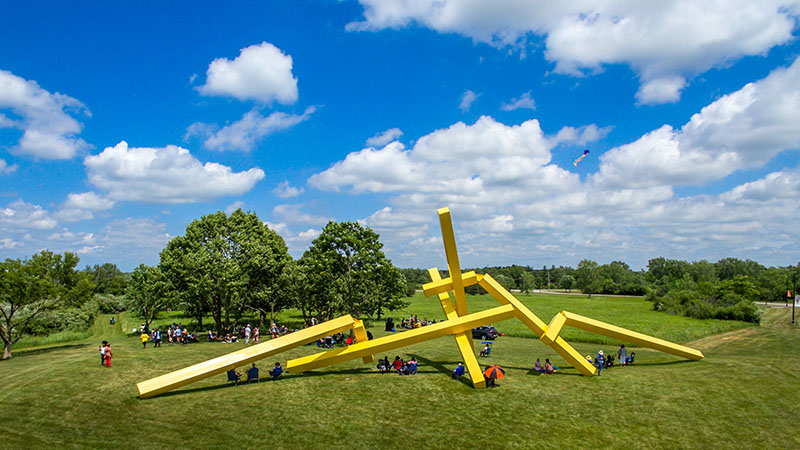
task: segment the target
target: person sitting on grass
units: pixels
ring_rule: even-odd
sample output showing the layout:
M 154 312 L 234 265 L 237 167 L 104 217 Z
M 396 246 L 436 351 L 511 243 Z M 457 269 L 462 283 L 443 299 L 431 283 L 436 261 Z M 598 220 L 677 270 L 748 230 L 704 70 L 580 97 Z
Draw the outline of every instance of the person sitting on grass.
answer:
M 396 373 L 401 374 L 402 374 L 403 367 L 404 363 L 402 359 L 398 356 L 397 355 L 393 363 L 393 368 Z
M 544 372 L 544 368 L 543 368 L 539 358 L 538 357 L 535 363 L 534 370 L 537 372 L 542 373 Z
M 282 374 L 283 370 L 281 366 L 280 362 L 276 362 L 274 368 L 268 371 L 273 381 L 279 378 Z
M 544 373 L 548 374 L 552 374 L 556 373 L 558 369 L 550 363 L 549 358 L 545 360 L 545 371 Z
M 631 352 L 631 354 L 627 357 L 626 364 L 626 365 L 630 365 L 634 363 L 635 357 L 635 352 Z
M 456 379 L 464 375 L 465 373 L 465 368 L 463 364 L 464 363 L 459 362 L 458 366 L 452 371 L 452 379 Z
M 413 375 L 417 373 L 418 362 L 416 361 L 414 357 L 413 357 L 404 365 L 403 370 L 403 374 L 408 375 Z

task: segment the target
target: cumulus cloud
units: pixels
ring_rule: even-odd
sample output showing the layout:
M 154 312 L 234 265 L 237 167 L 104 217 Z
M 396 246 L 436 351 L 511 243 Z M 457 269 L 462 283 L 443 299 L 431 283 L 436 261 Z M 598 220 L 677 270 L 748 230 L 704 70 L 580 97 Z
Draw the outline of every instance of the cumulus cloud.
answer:
M 519 97 L 512 99 L 510 102 L 501 104 L 501 110 L 506 111 L 510 111 L 520 109 L 528 109 L 535 110 L 535 103 L 534 99 L 530 95 L 530 90 L 529 92 L 524 93 Z
M 395 140 L 402 136 L 403 132 L 398 128 L 392 128 L 379 133 L 371 137 L 366 140 L 366 145 L 374 147 L 380 147 L 384 146 L 390 142 Z
M 292 75 L 293 58 L 285 53 L 267 41 L 260 44 L 254 45 L 241 49 L 239 56 L 232 61 L 225 58 L 218 58 L 212 61 L 208 67 L 206 83 L 197 88 L 202 95 L 213 96 L 224 96 L 233 97 L 239 100 L 254 100 L 265 103 L 276 101 L 286 105 L 295 103 L 298 98 L 297 79 Z
M 29 204 L 20 199 L 12 202 L 4 208 L 0 209 L 0 229 L 7 233 L 23 229 L 45 230 L 54 228 L 58 222 L 45 210 L 38 205 Z
M 800 148 L 800 92 L 800 57 L 788 67 L 776 69 L 764 79 L 745 85 L 742 89 L 722 97 L 704 108 L 678 131 L 667 124 L 645 135 L 636 141 L 613 149 L 601 156 L 600 172 L 593 178 L 598 184 L 612 186 L 647 186 L 681 184 L 699 185 L 722 178 L 738 170 L 760 167 L 781 151 Z
M 20 119 L 14 120 L 0 113 L 0 128 L 17 128 L 24 131 L 18 143 L 12 150 L 18 153 L 45 159 L 68 159 L 73 157 L 79 152 L 91 147 L 77 136 L 82 130 L 82 124 L 72 116 L 76 114 L 90 115 L 88 109 L 76 99 L 59 93 L 51 93 L 40 87 L 35 81 L 26 80 L 7 71 L 0 70 L 0 110 L 8 109 Z
M 4 159 L 0 158 L 0 175 L 6 174 L 10 174 L 16 171 L 18 167 L 18 165 L 17 164 L 9 165 L 7 163 Z
M 172 204 L 197 202 L 225 196 L 240 195 L 248 191 L 266 175 L 260 168 L 254 168 L 241 172 L 234 172 L 230 167 L 216 163 L 202 163 L 190 154 L 189 150 L 172 145 L 162 148 L 130 148 L 124 140 L 113 147 L 108 147 L 98 155 L 87 156 L 84 161 L 90 182 L 99 189 L 107 192 L 107 197 L 113 200 Z
M 297 115 L 280 112 L 275 112 L 265 117 L 255 110 L 248 112 L 239 120 L 218 130 L 216 124 L 195 123 L 188 127 L 184 139 L 188 140 L 191 136 L 200 136 L 203 140 L 204 147 L 213 150 L 230 150 L 251 151 L 261 139 L 276 132 L 290 128 L 308 119 L 314 112 L 316 108 L 312 106 L 307 108 L 302 115 Z
M 72 222 L 82 220 L 89 220 L 94 218 L 93 212 L 108 210 L 112 208 L 115 202 L 111 199 L 105 198 L 93 192 L 88 192 L 84 193 L 70 193 L 62 206 L 61 210 L 55 214 L 61 220 L 67 222 Z
M 304 204 L 282 204 L 274 207 L 272 211 L 272 216 L 278 219 L 280 223 L 291 225 L 316 225 L 321 226 L 326 224 L 331 220 L 331 218 L 313 214 L 303 211 Z
M 568 144 L 574 144 L 583 146 L 590 142 L 593 142 L 605 138 L 613 127 L 599 127 L 594 124 L 584 126 L 576 127 L 566 126 L 559 130 L 557 134 L 549 139 L 553 145 Z
M 305 191 L 303 187 L 297 188 L 289 185 L 289 181 L 283 181 L 276 186 L 272 191 L 273 194 L 278 197 L 283 199 L 295 197 L 300 195 Z
M 574 75 L 599 71 L 607 64 L 627 64 L 636 71 L 642 83 L 637 99 L 642 103 L 660 103 L 677 101 L 686 78 L 729 63 L 744 56 L 761 55 L 773 47 L 790 41 L 797 26 L 800 4 L 797 0 L 767 0 L 759 2 L 736 0 L 721 2 L 694 2 L 679 0 L 643 3 L 626 0 L 615 0 L 604 2 L 521 2 L 514 0 L 483 1 L 479 0 L 422 0 L 402 3 L 377 0 L 359 0 L 364 8 L 364 20 L 348 24 L 346 28 L 351 31 L 373 31 L 416 24 L 444 33 L 456 33 L 499 48 L 509 47 L 525 50 L 530 37 L 544 37 L 545 57 L 555 64 L 555 72 Z
M 226 214 L 230 214 L 241 208 L 245 207 L 245 203 L 242 201 L 236 201 L 227 206 L 225 210 Z
M 459 107 L 461 111 L 465 113 L 469 111 L 472 105 L 478 98 L 481 94 L 477 94 L 471 90 L 466 90 L 462 95 L 460 100 Z

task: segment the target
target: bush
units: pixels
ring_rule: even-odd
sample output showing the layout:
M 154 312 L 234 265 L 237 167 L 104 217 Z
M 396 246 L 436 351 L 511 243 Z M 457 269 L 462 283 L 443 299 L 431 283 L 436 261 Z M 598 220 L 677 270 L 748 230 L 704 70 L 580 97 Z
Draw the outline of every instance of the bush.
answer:
M 122 295 L 102 294 L 98 294 L 95 298 L 99 313 L 106 314 L 114 314 L 129 310 L 128 309 L 127 300 L 126 296 Z

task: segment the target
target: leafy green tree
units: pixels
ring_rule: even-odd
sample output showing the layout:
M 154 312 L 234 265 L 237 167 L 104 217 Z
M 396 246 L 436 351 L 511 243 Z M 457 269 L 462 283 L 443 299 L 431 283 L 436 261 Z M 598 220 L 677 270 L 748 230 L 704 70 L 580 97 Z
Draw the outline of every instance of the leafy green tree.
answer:
M 129 304 L 129 309 L 145 320 L 145 323 L 148 327 L 157 316 L 160 311 L 172 305 L 173 299 L 173 293 L 167 279 L 159 268 L 142 264 L 135 268 L 127 287 L 126 294 Z
M 525 272 L 522 276 L 522 282 L 521 286 L 522 292 L 526 293 L 530 292 L 536 288 L 536 278 L 529 272 Z
M 591 295 L 601 289 L 602 289 L 602 282 L 598 276 L 598 265 L 595 261 L 584 259 L 579 262 L 576 272 L 576 287 L 591 298 Z
M 41 313 L 63 307 L 77 307 L 83 305 L 93 294 L 95 286 L 86 274 L 74 271 L 80 259 L 75 254 L 68 252 L 60 255 L 47 251 L 42 251 L 25 260 L 7 259 L 0 264 L 0 310 L 2 317 L 0 324 L 0 336 L 4 345 L 3 359 L 12 358 L 11 347 L 23 336 L 29 332 L 29 325 Z
M 568 293 L 575 285 L 576 281 L 574 277 L 570 275 L 565 275 L 561 277 L 560 282 L 560 286 L 562 289 L 566 289 Z
M 495 279 L 499 284 L 509 291 L 516 288 L 514 281 L 511 277 L 502 274 L 498 274 Z
M 120 271 L 116 265 L 111 263 L 107 263 L 100 265 L 95 265 L 92 267 L 87 266 L 85 271 L 92 279 L 96 286 L 96 292 L 100 294 L 104 294 L 121 295 L 125 293 L 126 288 L 127 278 L 124 273 Z
M 340 313 L 348 313 L 356 317 L 365 317 L 376 316 L 379 320 L 384 310 L 396 310 L 408 305 L 401 299 L 405 292 L 405 280 L 400 272 L 383 253 L 378 234 L 371 229 L 356 222 L 329 222 L 302 257 L 300 263 L 305 281 L 305 291 L 307 300 L 303 306 L 304 310 L 327 320 Z
M 184 236 L 179 236 L 170 241 L 161 254 L 160 268 L 170 281 L 176 295 L 187 312 L 198 321 L 200 328 L 204 316 L 210 312 L 218 333 L 231 329 L 249 308 L 264 308 L 274 295 L 278 295 L 275 288 L 284 267 L 290 259 L 283 239 L 259 220 L 255 213 L 246 213 L 239 209 L 228 216 L 221 211 L 203 217 L 190 223 Z
M 731 280 L 738 276 L 747 276 L 754 279 L 764 270 L 763 266 L 756 262 L 751 260 L 742 260 L 735 258 L 724 258 L 715 263 L 717 273 L 719 280 Z

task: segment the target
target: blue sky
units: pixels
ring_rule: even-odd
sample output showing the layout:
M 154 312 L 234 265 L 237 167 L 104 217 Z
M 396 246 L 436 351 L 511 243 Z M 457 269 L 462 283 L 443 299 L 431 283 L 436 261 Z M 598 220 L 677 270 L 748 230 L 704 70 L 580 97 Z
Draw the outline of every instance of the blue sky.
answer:
M 83 265 L 111 262 L 128 271 L 140 263 L 155 264 L 165 243 L 201 215 L 241 207 L 254 212 L 285 238 L 293 256 L 299 257 L 328 220 L 359 220 L 379 232 L 387 254 L 400 267 L 444 266 L 436 209 L 447 205 L 452 211 L 463 265 L 574 265 L 585 257 L 604 263 L 620 259 L 639 269 L 656 256 L 684 259 L 751 258 L 768 265 L 793 265 L 799 260 L 797 214 L 800 199 L 800 52 L 797 1 L 648 2 L 623 1 L 551 3 L 519 1 L 392 1 L 112 2 L 80 9 L 62 2 L 26 2 L 10 0 L 0 9 L 0 257 L 22 258 L 44 249 L 79 252 Z M 575 167 L 572 163 L 586 148 L 591 153 Z

